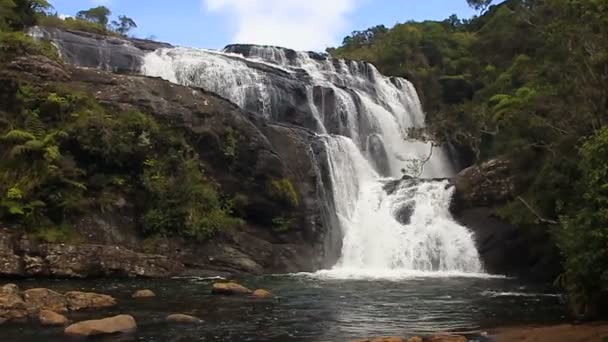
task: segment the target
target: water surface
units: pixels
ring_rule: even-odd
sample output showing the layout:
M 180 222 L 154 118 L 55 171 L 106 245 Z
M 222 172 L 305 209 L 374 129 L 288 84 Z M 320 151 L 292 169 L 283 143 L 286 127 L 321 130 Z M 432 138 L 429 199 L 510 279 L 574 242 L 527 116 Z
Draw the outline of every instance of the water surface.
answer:
M 271 342 L 330 341 L 348 341 L 355 338 L 383 335 L 409 336 L 446 330 L 453 331 L 468 331 L 513 324 L 560 322 L 566 318 L 565 308 L 559 297 L 543 286 L 525 284 L 516 279 L 445 276 L 420 277 L 412 276 L 392 279 L 334 279 L 329 275 L 296 275 L 292 276 L 269 276 L 238 279 L 250 288 L 267 288 L 279 297 L 273 300 L 255 300 L 248 298 L 210 296 L 210 287 L 213 281 L 209 279 L 65 281 L 26 281 L 18 284 L 24 288 L 44 286 L 61 292 L 76 289 L 110 294 L 118 298 L 119 304 L 115 309 L 72 314 L 68 317 L 76 321 L 123 313 L 134 315 L 139 325 L 138 333 L 130 336 L 112 336 L 101 340 L 110 342 L 125 341 L 167 342 L 204 341 L 267 341 Z M 45 341 L 49 342 L 70 341 L 59 328 L 44 329 L 33 324 L 1 326 L 2 341 L 31 342 Z M 184 313 L 194 315 L 206 321 L 198 325 L 169 325 L 163 320 L 170 313 Z M 136 289 L 149 288 L 157 293 L 156 299 L 134 300 L 129 297 Z

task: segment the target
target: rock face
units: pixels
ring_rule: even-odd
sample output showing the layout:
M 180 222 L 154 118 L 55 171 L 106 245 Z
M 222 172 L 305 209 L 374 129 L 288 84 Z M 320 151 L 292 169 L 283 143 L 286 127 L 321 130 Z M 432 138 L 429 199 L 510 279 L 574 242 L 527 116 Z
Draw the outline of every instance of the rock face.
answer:
M 515 199 L 518 190 L 512 166 L 507 160 L 496 159 L 465 169 L 452 179 L 452 183 L 455 187 L 455 191 L 451 209 L 456 219 L 474 232 L 478 249 L 486 270 L 491 273 L 518 276 L 534 280 L 545 281 L 553 281 L 560 271 L 559 255 L 547 232 L 534 232 L 516 227 L 501 219 L 496 213 L 496 209 L 510 201 Z
M 92 336 L 122 333 L 131 333 L 137 331 L 137 325 L 135 320 L 132 316 L 126 315 L 121 315 L 113 317 L 97 320 L 84 321 L 71 325 L 65 329 L 65 334 L 72 336 L 88 337 Z
M 62 58 L 68 63 L 82 67 L 97 68 L 102 68 L 109 71 L 121 73 L 135 72 L 141 67 L 141 58 L 146 51 L 151 51 L 163 47 L 171 47 L 170 44 L 162 43 L 139 39 L 125 39 L 118 37 L 104 37 L 90 33 L 52 28 L 41 29 L 36 27 L 30 30 L 30 34 L 35 37 L 50 40 L 60 40 L 66 48 L 62 50 Z
M 182 273 L 184 265 L 164 256 L 139 253 L 118 246 L 85 244 L 76 246 L 61 244 L 39 244 L 7 229 L 0 229 L 0 256 L 4 255 L 7 257 L 0 257 L 0 263 L 5 266 L 0 268 L 0 275 L 9 276 L 49 276 L 67 278 L 77 278 L 107 276 L 142 277 L 169 277 Z
M 213 284 L 212 291 L 213 294 L 222 295 L 245 295 L 253 293 L 251 290 L 239 284 L 232 282 L 228 282 L 226 283 L 217 283 Z
M 45 326 L 63 326 L 68 325 L 69 321 L 66 317 L 62 315 L 49 310 L 42 310 L 39 314 L 39 319 L 41 324 Z
M 83 277 L 91 276 L 168 277 L 178 274 L 195 275 L 225 275 L 233 273 L 267 273 L 313 271 L 333 264 L 338 257 L 328 252 L 327 238 L 330 233 L 322 189 L 317 186 L 319 175 L 311 145 L 317 138 L 310 130 L 273 122 L 242 110 L 223 98 L 199 89 L 175 85 L 160 79 L 112 73 L 63 65 L 44 58 L 27 56 L 19 58 L 0 71 L 0 81 L 12 82 L 16 79 L 28 82 L 50 84 L 56 83 L 93 94 L 104 105 L 117 110 L 139 110 L 154 116 L 157 120 L 183 131 L 190 144 L 195 146 L 208 175 L 216 181 L 227 196 L 241 198 L 235 209 L 248 223 L 239 230 L 226 230 L 209 242 L 201 243 L 178 238 L 165 239 L 146 244 L 145 254 L 142 250 L 143 242 L 137 231 L 138 213 L 127 204 L 124 210 L 109 213 L 87 212 L 75 226 L 89 242 L 79 246 L 59 245 L 38 246 L 34 249 L 0 245 L 0 275 L 26 276 Z M 31 31 L 34 36 L 54 39 L 61 42 L 64 60 L 73 65 L 96 68 L 121 73 L 133 73 L 139 68 L 138 59 L 145 52 L 169 45 L 145 41 L 102 37 L 86 33 L 48 29 Z M 281 216 L 285 210 L 269 193 L 268 184 L 273 180 L 286 180 L 292 183 L 298 194 L 298 207 L 290 210 L 291 226 L 288 231 L 273 232 L 274 219 Z M 238 136 L 234 158 L 228 158 L 223 148 L 230 134 Z M 20 236 L 11 236 L 11 241 L 20 240 Z

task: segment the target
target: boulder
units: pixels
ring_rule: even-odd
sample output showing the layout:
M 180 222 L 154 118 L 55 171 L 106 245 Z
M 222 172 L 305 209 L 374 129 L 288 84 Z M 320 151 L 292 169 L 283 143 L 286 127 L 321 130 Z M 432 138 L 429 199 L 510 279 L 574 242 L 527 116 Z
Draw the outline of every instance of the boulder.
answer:
M 137 330 L 136 320 L 131 316 L 127 315 L 120 315 L 113 317 L 97 320 L 92 320 L 80 322 L 69 326 L 64 331 L 66 335 L 84 337 L 102 335 L 122 333 L 131 333 Z
M 187 324 L 191 324 L 203 322 L 200 319 L 193 316 L 182 314 L 173 314 L 166 317 L 166 321 L 173 323 Z
M 503 159 L 493 159 L 482 164 L 472 166 L 460 172 L 457 176 L 452 179 L 452 182 L 455 187 L 455 192 L 452 204 L 452 210 L 457 213 L 466 208 L 479 207 L 492 207 L 498 204 L 503 203 L 513 198 L 516 191 L 515 175 L 510 161 Z
M 273 294 L 266 290 L 262 289 L 258 289 L 253 292 L 252 296 L 259 299 L 268 299 L 273 298 Z
M 132 298 L 137 298 L 135 299 L 142 298 L 148 298 L 155 297 L 156 295 L 153 291 L 149 290 L 145 289 L 147 290 L 139 290 L 135 292 L 132 296 Z
M 65 298 L 69 309 L 74 311 L 86 309 L 95 309 L 111 307 L 116 305 L 116 299 L 110 296 L 101 294 L 72 291 L 65 294 Z
M 426 342 L 468 342 L 468 338 L 464 337 L 465 336 L 453 335 L 437 335 L 427 338 Z
M 212 294 L 223 295 L 247 295 L 252 293 L 251 290 L 237 283 L 233 282 L 228 282 L 224 283 L 217 283 L 213 284 Z
M 55 312 L 48 310 L 41 310 L 39 314 L 39 320 L 42 325 L 47 326 L 64 326 L 68 324 L 69 320 L 64 316 Z
M 67 312 L 67 305 L 66 298 L 62 294 L 45 288 L 36 288 L 27 290 L 24 293 L 24 298 L 29 315 L 37 315 L 42 310 L 48 310 L 60 313 Z
M 20 294 L 19 288 L 13 284 L 8 284 L 0 288 L 0 321 L 6 322 L 9 321 L 14 321 L 21 322 L 27 320 L 28 312 L 26 304 Z
M 504 159 L 494 159 L 478 165 L 472 166 L 462 171 L 450 181 L 456 187 L 451 205 L 451 210 L 456 220 L 474 233 L 477 247 L 485 269 L 488 273 L 515 276 L 536 281 L 553 281 L 561 271 L 559 252 L 551 238 L 549 230 L 538 230 L 522 229 L 507 222 L 498 215 L 497 209 L 512 201 L 517 201 L 517 187 L 515 173 L 510 162 Z

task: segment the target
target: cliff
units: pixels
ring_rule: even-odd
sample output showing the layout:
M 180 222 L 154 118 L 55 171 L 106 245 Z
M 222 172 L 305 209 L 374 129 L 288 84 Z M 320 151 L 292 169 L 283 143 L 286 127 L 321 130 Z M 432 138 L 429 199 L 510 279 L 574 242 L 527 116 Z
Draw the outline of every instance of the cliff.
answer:
M 334 261 L 325 258 L 324 246 L 327 227 L 322 223 L 320 193 L 310 145 L 315 136 L 307 130 L 280 124 L 272 124 L 259 117 L 243 111 L 223 98 L 200 89 L 179 86 L 157 78 L 116 74 L 96 69 L 76 68 L 38 56 L 24 56 L 3 67 L 0 77 L 7 84 L 35 84 L 51 87 L 59 86 L 93 95 L 100 104 L 111 111 L 137 110 L 149 114 L 163 125 L 178 129 L 195 149 L 208 177 L 212 178 L 227 197 L 239 195 L 242 200 L 234 208 L 246 222 L 240 228 L 224 229 L 212 239 L 202 242 L 179 237 L 147 238 L 140 232 L 141 214 L 134 203 L 137 199 L 128 196 L 110 211 L 89 210 L 74 220 L 76 228 L 84 240 L 73 246 L 38 241 L 20 229 L 6 229 L 2 231 L 0 276 L 71 276 L 80 277 L 106 275 L 139 276 L 170 276 L 180 274 L 213 275 L 236 272 L 259 273 L 313 271 Z M 289 210 L 291 216 L 288 229 L 278 230 L 272 220 L 286 210 L 284 201 L 277 200 L 268 189 L 269 181 L 277 179 L 292 183 L 297 197 L 295 208 Z M 233 158 L 228 161 L 223 140 L 233 133 L 238 137 L 231 145 Z M 57 268 L 58 254 L 62 257 L 63 270 Z M 116 263 L 116 257 L 131 262 Z M 108 253 L 113 249 L 122 253 Z

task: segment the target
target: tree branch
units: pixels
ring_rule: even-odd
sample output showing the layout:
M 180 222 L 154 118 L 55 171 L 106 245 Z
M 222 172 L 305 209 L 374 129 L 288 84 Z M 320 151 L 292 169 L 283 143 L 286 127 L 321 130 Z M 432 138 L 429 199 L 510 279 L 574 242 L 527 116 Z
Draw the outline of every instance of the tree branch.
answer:
M 529 204 L 520 196 L 518 196 L 517 199 L 522 202 L 527 209 L 536 216 L 539 221 L 548 224 L 554 225 L 558 225 L 561 223 L 558 221 L 544 218 Z

